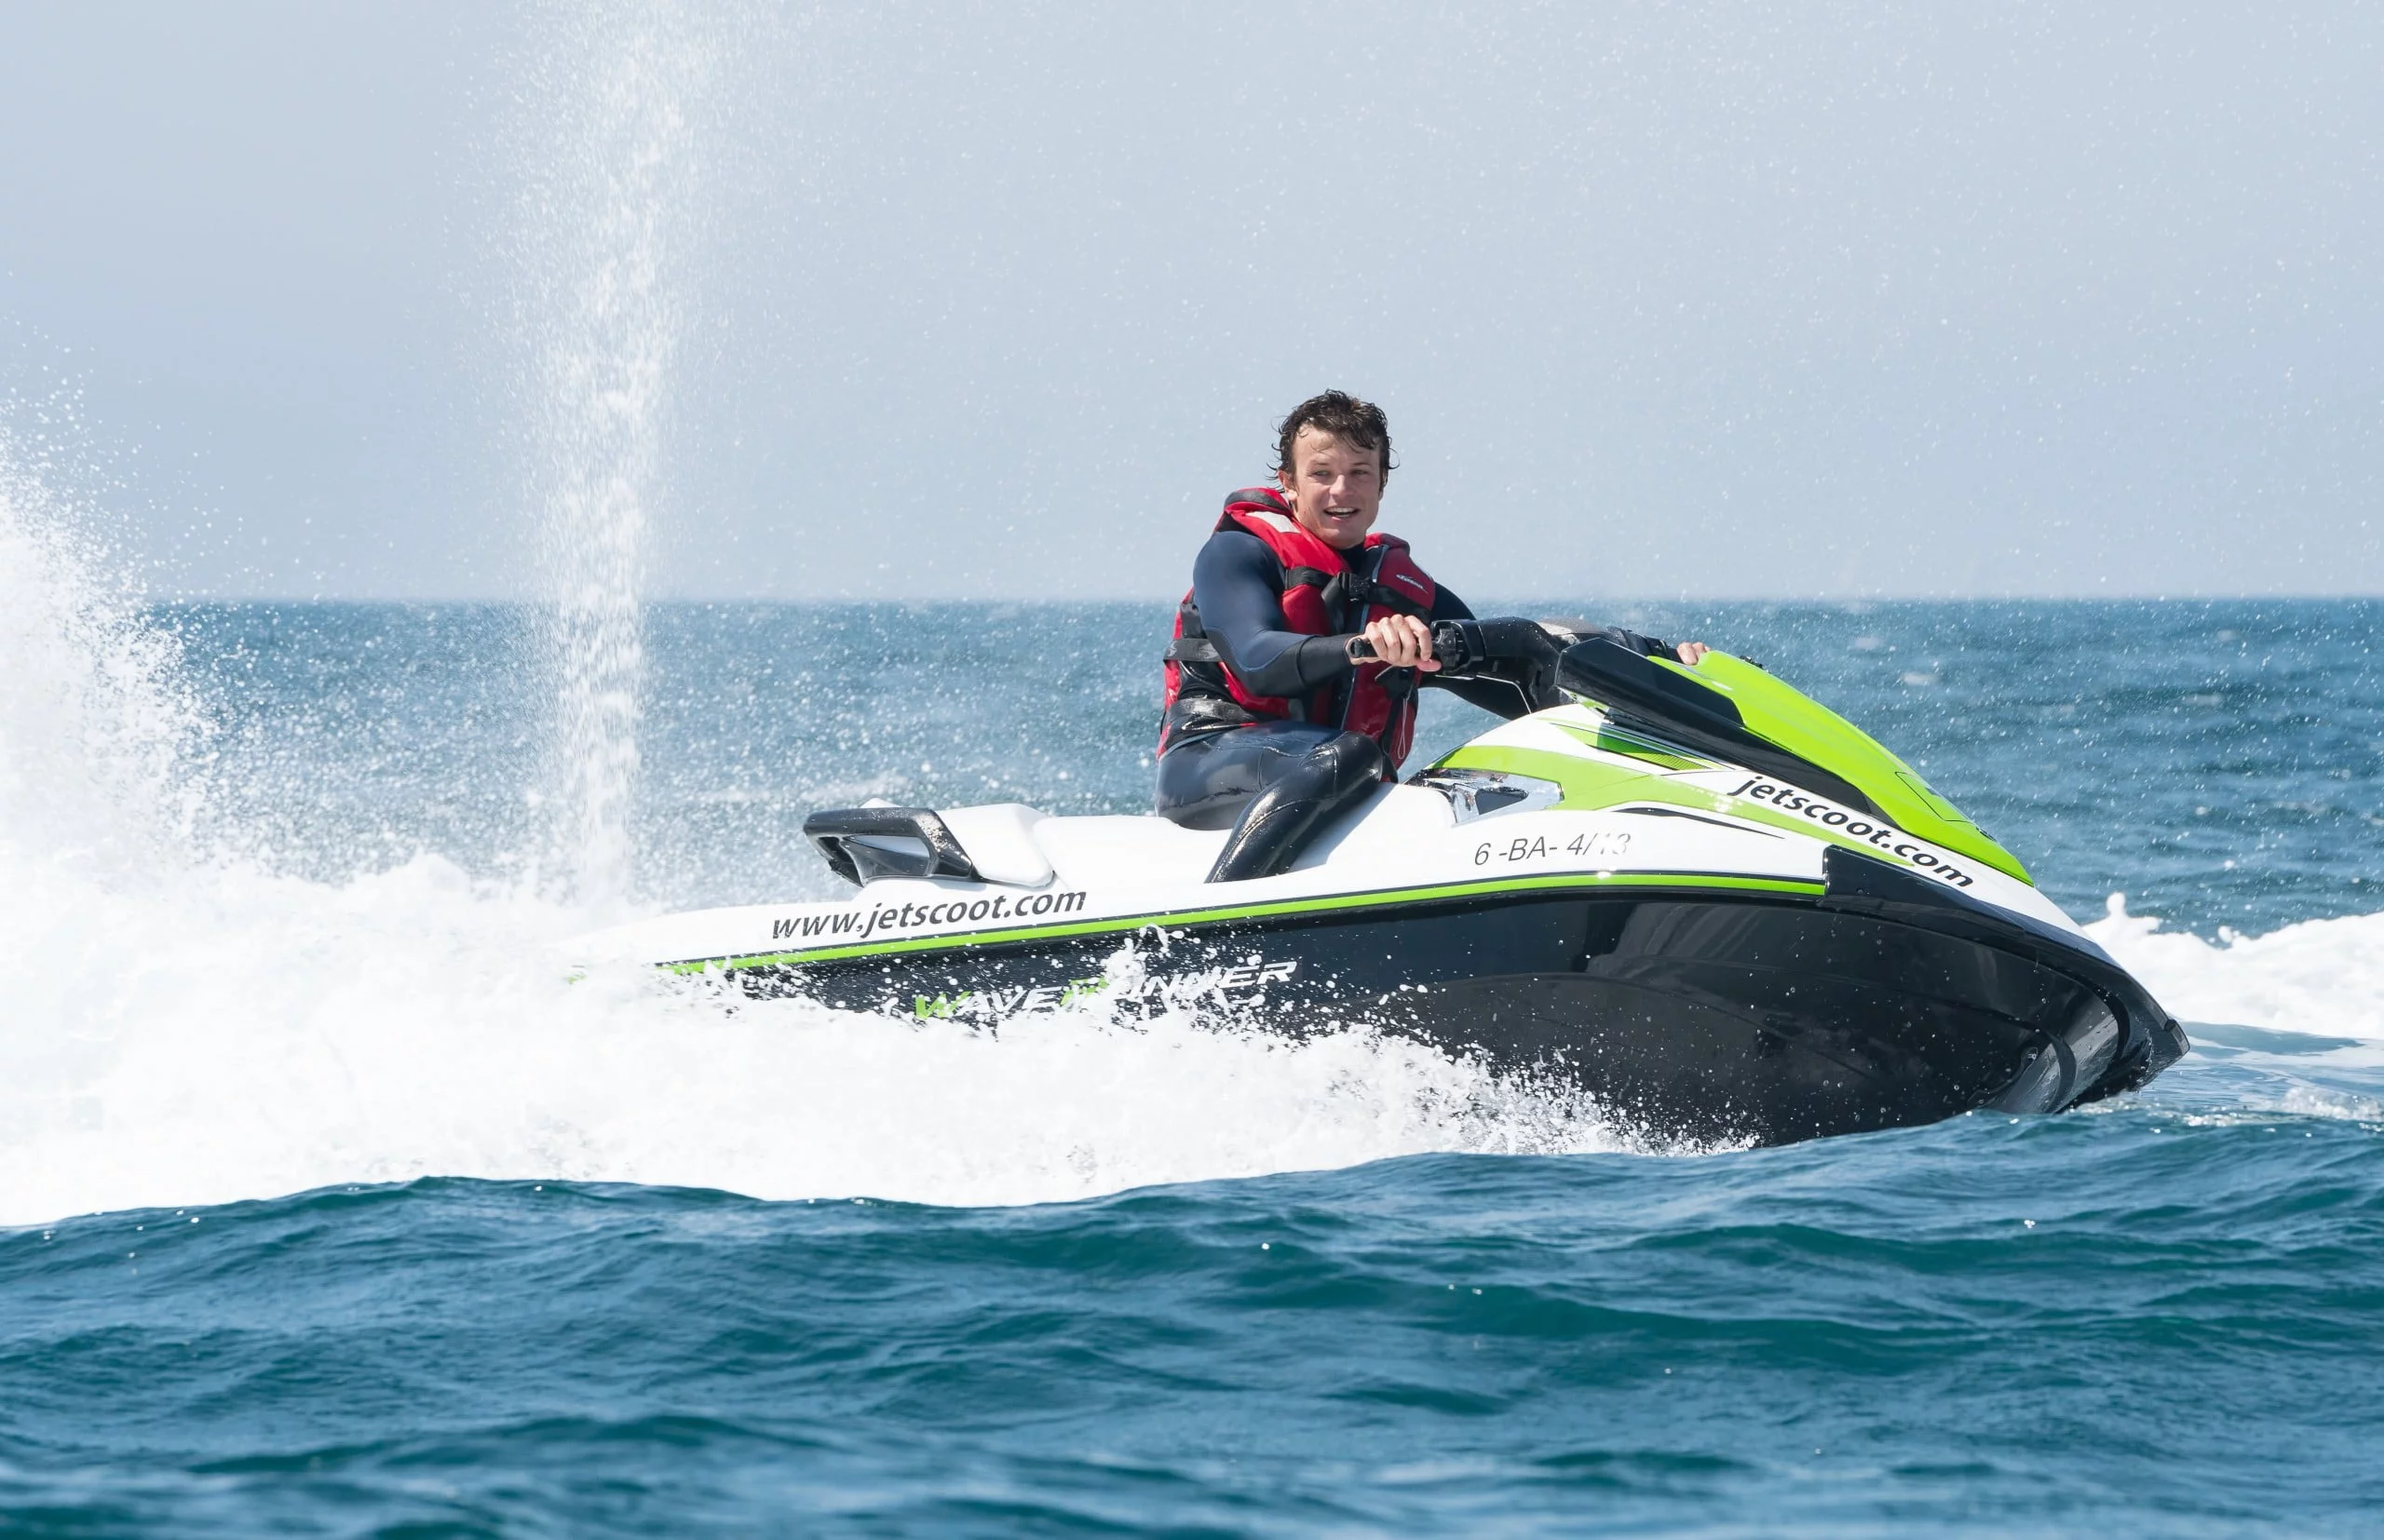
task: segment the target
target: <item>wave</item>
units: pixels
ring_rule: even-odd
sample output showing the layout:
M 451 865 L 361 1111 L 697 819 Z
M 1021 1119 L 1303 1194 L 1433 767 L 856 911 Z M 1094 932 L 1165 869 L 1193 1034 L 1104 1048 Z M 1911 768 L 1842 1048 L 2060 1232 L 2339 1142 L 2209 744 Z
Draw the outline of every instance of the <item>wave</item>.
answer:
M 2258 1030 L 2384 1042 L 2384 912 L 2302 922 L 2265 935 L 2248 936 L 2222 927 L 2215 939 L 2163 929 L 2161 919 L 2129 913 L 2124 894 L 2112 894 L 2103 917 L 2085 926 L 2089 933 L 2146 984 L 2167 1009 L 2186 1021 L 2245 1025 Z

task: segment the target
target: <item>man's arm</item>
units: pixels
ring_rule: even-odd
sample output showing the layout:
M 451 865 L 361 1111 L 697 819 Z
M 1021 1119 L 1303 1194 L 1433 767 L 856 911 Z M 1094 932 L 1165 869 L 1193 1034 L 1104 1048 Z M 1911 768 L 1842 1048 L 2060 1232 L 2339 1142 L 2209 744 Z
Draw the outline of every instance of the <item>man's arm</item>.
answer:
M 1237 529 L 1214 533 L 1196 559 L 1193 588 L 1202 626 L 1225 660 L 1248 688 L 1262 696 L 1289 696 L 1305 695 L 1347 676 L 1351 669 L 1343 638 L 1311 636 L 1282 629 L 1280 566 L 1262 540 Z

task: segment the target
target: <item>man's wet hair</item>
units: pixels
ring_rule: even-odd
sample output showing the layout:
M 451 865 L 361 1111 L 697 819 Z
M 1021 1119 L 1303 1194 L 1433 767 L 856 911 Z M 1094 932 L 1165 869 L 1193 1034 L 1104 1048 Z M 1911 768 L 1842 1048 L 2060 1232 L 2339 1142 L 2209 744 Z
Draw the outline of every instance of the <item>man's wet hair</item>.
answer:
M 1386 414 L 1380 407 L 1339 390 L 1327 390 L 1301 403 L 1280 424 L 1278 472 L 1292 473 L 1294 445 L 1301 429 L 1310 426 L 1358 447 L 1378 452 L 1382 481 L 1386 485 L 1392 466 L 1391 443 Z

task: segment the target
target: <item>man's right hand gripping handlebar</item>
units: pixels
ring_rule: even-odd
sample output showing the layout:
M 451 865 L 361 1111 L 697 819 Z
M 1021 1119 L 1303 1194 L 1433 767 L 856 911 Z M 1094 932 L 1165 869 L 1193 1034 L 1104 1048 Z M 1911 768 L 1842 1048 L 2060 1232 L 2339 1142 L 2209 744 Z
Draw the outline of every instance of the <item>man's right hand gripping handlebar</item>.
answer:
M 1408 642 L 1398 651 L 1416 661 L 1402 665 L 1425 668 L 1428 671 L 1459 671 L 1482 663 L 1487 656 L 1479 623 L 1470 620 L 1445 620 L 1432 623 L 1427 632 L 1421 622 L 1408 622 L 1394 640 Z M 1346 646 L 1351 661 L 1366 661 L 1399 656 L 1375 643 L 1375 631 L 1387 623 L 1377 622 L 1366 634 L 1351 637 Z M 1428 641 L 1429 649 L 1426 654 L 1418 643 Z

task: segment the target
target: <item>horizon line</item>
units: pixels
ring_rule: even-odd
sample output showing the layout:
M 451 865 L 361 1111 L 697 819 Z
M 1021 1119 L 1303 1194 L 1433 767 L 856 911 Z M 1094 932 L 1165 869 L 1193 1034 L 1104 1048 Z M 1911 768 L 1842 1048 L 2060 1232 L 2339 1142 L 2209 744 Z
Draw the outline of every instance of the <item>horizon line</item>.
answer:
M 2254 591 L 1929 593 L 1652 595 L 1646 594 L 1498 596 L 1497 604 L 1525 607 L 1569 605 L 1815 604 L 1836 607 L 1913 603 L 2257 602 L 2261 601 L 2342 602 L 2384 600 L 2384 592 L 2310 590 Z M 1123 595 L 1069 597 L 994 595 L 842 596 L 829 595 L 781 596 L 660 594 L 639 600 L 643 605 L 786 605 L 876 604 L 908 606 L 933 604 L 985 604 L 1060 607 L 1083 604 L 1173 606 L 1181 601 L 1172 597 Z M 239 593 L 187 591 L 138 593 L 134 602 L 183 604 L 377 604 L 417 607 L 442 606 L 540 607 L 553 601 L 536 596 L 454 594 L 440 595 Z

